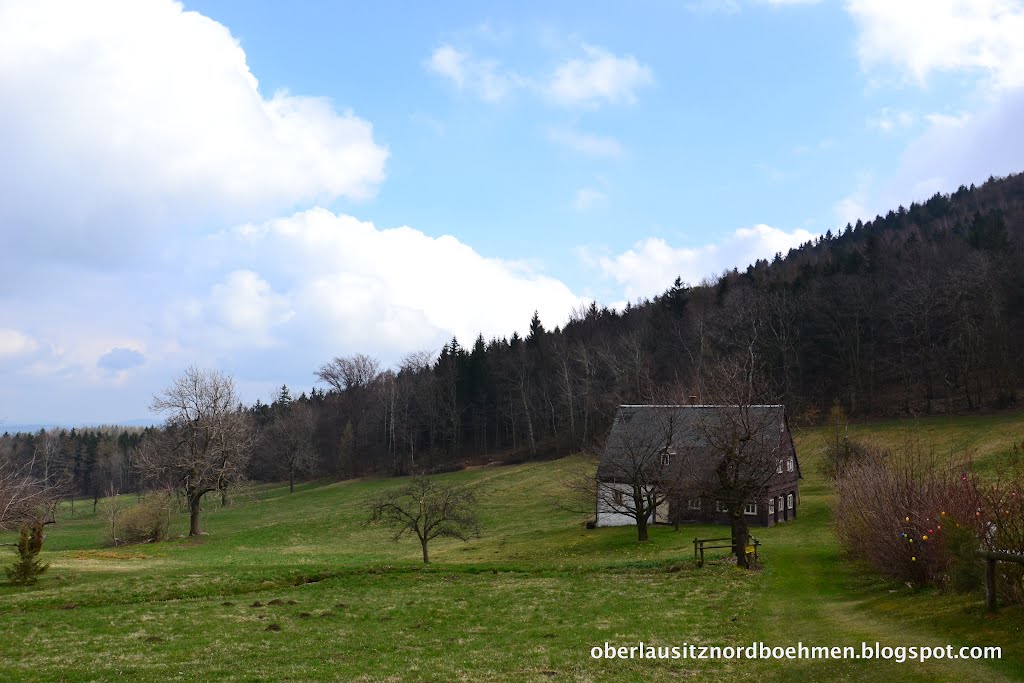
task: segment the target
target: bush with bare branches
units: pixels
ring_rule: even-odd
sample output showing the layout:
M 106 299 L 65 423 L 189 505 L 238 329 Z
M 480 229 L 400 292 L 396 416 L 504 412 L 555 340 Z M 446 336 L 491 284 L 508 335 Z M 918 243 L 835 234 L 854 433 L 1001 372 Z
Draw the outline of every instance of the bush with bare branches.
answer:
M 982 542 L 986 549 L 1013 553 L 1024 554 L 1024 463 L 1019 457 L 998 470 L 994 480 L 981 485 L 978 490 L 979 504 L 977 515 L 983 529 Z M 1024 603 L 1024 565 L 1006 562 L 996 564 L 999 574 L 997 584 L 1002 599 L 1006 602 Z
M 953 586 L 955 577 L 964 578 L 964 568 L 977 563 L 974 552 L 979 545 L 964 540 L 964 529 L 974 536 L 978 528 L 979 495 L 968 457 L 941 459 L 911 439 L 892 451 L 875 450 L 870 456 L 848 463 L 836 481 L 835 521 L 838 538 L 848 554 L 866 561 L 883 573 L 918 585 Z
M 115 544 L 135 544 L 159 541 L 163 540 L 167 537 L 171 510 L 171 496 L 166 492 L 157 492 L 147 494 L 146 498 L 136 505 L 122 512 L 117 519 L 115 526 Z

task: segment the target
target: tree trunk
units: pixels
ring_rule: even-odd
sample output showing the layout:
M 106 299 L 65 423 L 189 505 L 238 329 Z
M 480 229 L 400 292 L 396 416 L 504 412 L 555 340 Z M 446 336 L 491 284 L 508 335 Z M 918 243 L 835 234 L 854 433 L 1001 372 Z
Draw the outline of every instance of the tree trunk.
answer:
M 289 468 L 289 478 L 290 494 L 294 494 L 294 483 L 295 475 L 294 468 Z
M 422 555 L 423 560 L 424 564 L 429 564 L 428 549 L 428 541 L 425 539 L 421 539 Z
M 646 542 L 648 539 L 648 523 L 647 514 L 640 514 L 639 510 L 636 518 L 638 538 L 638 542 Z
M 749 541 L 749 533 L 746 521 L 743 516 L 743 507 L 741 502 L 740 504 L 734 505 L 730 515 L 732 535 L 732 540 L 734 544 L 734 552 L 737 562 L 737 566 L 747 569 L 749 569 L 746 553 L 746 547 Z
M 200 518 L 201 502 L 202 494 L 189 496 L 190 516 L 190 529 L 189 536 L 197 536 L 201 534 Z

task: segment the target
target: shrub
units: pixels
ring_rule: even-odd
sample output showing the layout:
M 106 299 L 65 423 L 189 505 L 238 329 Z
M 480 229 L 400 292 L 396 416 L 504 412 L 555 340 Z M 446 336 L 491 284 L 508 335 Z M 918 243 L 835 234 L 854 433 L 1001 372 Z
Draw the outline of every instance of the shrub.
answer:
M 979 505 L 975 515 L 982 529 L 981 540 L 986 549 L 1020 554 L 1024 554 L 1024 465 L 1018 457 L 999 470 L 994 481 L 979 486 Z M 998 574 L 997 583 L 1000 596 L 1006 602 L 1024 603 L 1024 565 L 1000 561 L 996 566 Z
M 149 494 L 144 500 L 137 505 L 122 512 L 117 518 L 115 530 L 115 544 L 136 544 L 164 540 L 167 536 L 169 524 L 170 504 L 170 497 L 165 494 Z
M 42 547 L 44 537 L 43 532 L 43 526 L 41 522 L 36 522 L 29 524 L 25 524 L 21 528 L 16 551 L 19 557 L 17 562 L 4 570 L 11 584 L 30 585 L 35 583 L 40 575 L 45 572 L 49 565 L 41 563 L 38 557 Z
M 970 462 L 967 458 L 943 460 L 923 451 L 918 444 L 910 441 L 893 452 L 880 452 L 847 465 L 836 481 L 835 519 L 840 543 L 851 556 L 865 560 L 883 573 L 918 585 L 947 586 L 971 584 L 972 579 L 966 567 L 971 563 L 971 551 L 977 549 L 978 503 L 977 483 L 970 472 Z

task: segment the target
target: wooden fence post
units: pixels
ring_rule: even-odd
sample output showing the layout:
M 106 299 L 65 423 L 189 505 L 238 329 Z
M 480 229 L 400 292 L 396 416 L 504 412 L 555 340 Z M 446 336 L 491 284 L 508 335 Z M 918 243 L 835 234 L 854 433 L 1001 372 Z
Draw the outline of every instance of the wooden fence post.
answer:
M 985 558 L 986 566 L 986 596 L 988 609 L 993 612 L 997 610 L 996 589 L 996 559 L 990 556 Z

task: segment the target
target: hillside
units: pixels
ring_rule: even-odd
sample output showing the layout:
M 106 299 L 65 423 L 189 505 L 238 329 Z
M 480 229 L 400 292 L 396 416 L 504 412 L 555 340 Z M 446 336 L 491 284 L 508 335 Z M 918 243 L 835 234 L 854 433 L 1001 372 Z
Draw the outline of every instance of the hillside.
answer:
M 655 528 L 650 543 L 638 545 L 632 528 L 583 529 L 582 517 L 556 508 L 562 478 L 587 463 L 578 457 L 503 467 L 483 467 L 442 476 L 479 487 L 484 513 L 484 536 L 468 543 L 438 540 L 432 550 L 433 565 L 423 569 L 415 542 L 389 543 L 386 531 L 363 525 L 365 500 L 396 480 L 304 483 L 290 496 L 286 485 L 261 486 L 231 507 L 206 510 L 207 536 L 132 547 L 103 547 L 103 501 L 96 517 L 87 504 L 49 529 L 45 556 L 53 565 L 38 586 L 23 590 L 0 584 L 0 678 L 7 680 L 185 679 L 264 680 L 599 680 L 631 678 L 675 680 L 684 675 L 711 674 L 723 680 L 777 679 L 798 680 L 1013 680 L 1024 676 L 1024 610 L 1010 607 L 993 616 L 984 613 L 982 598 L 912 590 L 861 574 L 856 564 L 839 556 L 830 524 L 829 491 L 818 472 L 819 430 L 801 430 L 795 435 L 804 475 L 800 516 L 794 523 L 754 532 L 763 541 L 764 570 L 747 574 L 719 561 L 698 570 L 691 559 L 693 536 L 722 536 L 721 527 Z M 593 660 L 588 649 L 604 643 L 631 644 L 641 641 L 662 645 L 738 643 L 856 645 L 863 641 L 895 645 L 1000 645 L 1005 651 L 1000 662 L 773 662 Z M 1024 414 L 1004 412 L 993 415 L 874 423 L 854 428 L 864 436 L 886 443 L 910 428 L 941 450 L 949 445 L 974 447 L 984 467 L 1004 459 L 1024 433 Z M 178 533 L 188 528 L 183 515 L 174 522 Z

